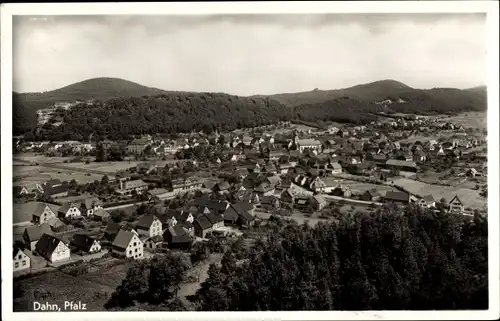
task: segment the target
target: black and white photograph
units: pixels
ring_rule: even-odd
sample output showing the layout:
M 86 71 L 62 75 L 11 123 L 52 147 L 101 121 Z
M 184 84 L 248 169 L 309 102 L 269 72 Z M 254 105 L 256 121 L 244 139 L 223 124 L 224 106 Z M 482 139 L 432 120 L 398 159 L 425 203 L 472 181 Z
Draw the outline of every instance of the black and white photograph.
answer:
M 158 11 L 142 12 L 136 2 L 137 12 L 126 10 L 92 11 L 93 4 L 66 4 L 67 10 L 28 10 L 24 13 L 9 11 L 8 23 L 2 20 L 2 297 L 8 297 L 12 320 L 18 312 L 44 313 L 42 319 L 56 317 L 58 312 L 73 312 L 75 317 L 86 312 L 281 312 L 268 318 L 316 318 L 302 312 L 372 312 L 365 317 L 390 317 L 375 311 L 422 311 L 402 318 L 426 318 L 425 311 L 458 312 L 445 318 L 461 318 L 460 313 L 481 319 L 498 319 L 498 39 L 492 39 L 491 7 L 498 27 L 498 3 L 487 1 L 449 1 L 441 7 L 422 1 L 420 11 L 369 10 L 376 2 L 345 12 L 341 4 L 311 3 L 318 12 L 307 12 L 308 3 L 283 3 L 283 11 L 265 11 L 266 3 L 255 4 L 255 11 L 237 11 L 237 4 L 217 3 L 227 10 L 169 10 L 168 4 L 158 4 Z M 379 2 L 381 9 L 402 2 Z M 195 7 L 202 4 L 184 3 L 182 8 Z

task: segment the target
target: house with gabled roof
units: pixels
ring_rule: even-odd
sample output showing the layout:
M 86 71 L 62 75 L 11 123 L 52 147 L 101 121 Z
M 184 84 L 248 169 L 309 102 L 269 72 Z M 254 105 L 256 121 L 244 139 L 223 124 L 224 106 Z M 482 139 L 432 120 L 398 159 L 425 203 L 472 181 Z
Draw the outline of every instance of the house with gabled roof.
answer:
M 190 235 L 180 226 L 174 226 L 166 229 L 163 235 L 163 239 L 168 245 L 169 249 L 189 249 L 192 243 L 192 239 Z
M 195 220 L 193 224 L 194 225 L 195 235 L 201 238 L 205 238 L 207 234 L 211 232 L 212 230 L 212 224 L 206 215 L 199 215 Z
M 211 212 L 204 215 L 207 217 L 211 224 L 213 230 L 220 228 L 224 226 L 224 221 L 223 216 L 215 212 Z
M 326 207 L 327 203 L 327 202 L 324 196 L 320 194 L 316 194 L 310 199 L 310 203 L 312 207 L 316 210 L 321 210 Z
M 79 202 L 65 202 L 58 210 L 58 216 L 59 218 L 69 220 L 77 218 L 82 216 L 81 213 L 81 203 Z
M 96 210 L 93 215 L 93 219 L 97 221 L 103 221 L 103 222 L 108 220 L 110 216 L 109 212 L 101 208 Z
M 43 234 L 50 234 L 53 232 L 48 224 L 42 224 L 40 225 L 34 226 L 30 226 L 26 228 L 23 234 L 23 240 L 25 244 L 25 248 L 26 248 L 31 251 L 34 251 L 35 249 L 36 244 L 39 240 Z
M 418 203 L 421 207 L 428 208 L 432 208 L 436 206 L 436 202 L 434 198 L 431 194 L 428 195 L 420 199 Z
M 227 181 L 222 181 L 224 182 L 217 183 L 214 187 L 214 192 L 218 193 L 222 195 L 223 194 L 229 193 L 230 185 Z
M 73 252 L 77 252 L 89 254 L 96 253 L 101 251 L 101 246 L 100 242 L 96 239 L 86 234 L 80 233 L 75 233 L 70 243 L 70 248 L 72 247 L 74 249 Z
M 17 247 L 13 247 L 13 272 L 24 270 L 30 268 L 31 260 L 30 262 L 30 257 L 21 249 Z
M 140 239 L 138 233 L 133 230 L 129 231 L 120 229 L 113 242 L 111 246 L 112 252 L 117 255 L 123 257 L 135 259 L 139 259 L 143 258 L 144 244 Z
M 44 233 L 36 244 L 35 249 L 36 253 L 37 253 L 48 261 L 52 263 L 58 262 L 70 259 L 70 255 L 71 251 L 67 244 L 66 244 L 59 238 L 51 234 L 46 234 Z
M 449 203 L 449 211 L 450 213 L 459 214 L 463 214 L 464 210 L 464 206 L 463 202 L 459 199 L 458 195 L 455 195 Z
M 142 216 L 136 224 L 136 229 L 139 235 L 148 237 L 152 237 L 158 235 L 162 235 L 162 223 L 159 218 L 154 215 L 150 214 Z
M 39 202 L 26 202 L 28 203 L 14 204 L 13 209 L 14 215 L 26 217 L 31 217 L 32 222 L 35 224 L 44 224 L 48 222 L 51 217 L 55 217 L 57 210 L 57 206 L 51 204 Z
M 387 191 L 385 197 L 384 196 L 384 201 L 392 203 L 410 204 L 410 194 L 405 192 L 399 191 Z
M 81 206 L 81 213 L 88 216 L 92 216 L 96 210 L 104 208 L 103 207 L 103 203 L 96 197 L 90 197 L 92 198 L 87 198 L 82 201 Z
M 360 198 L 361 200 L 369 202 L 374 202 L 378 201 L 381 197 L 381 194 L 375 190 L 374 189 L 372 190 L 368 190 L 363 193 Z

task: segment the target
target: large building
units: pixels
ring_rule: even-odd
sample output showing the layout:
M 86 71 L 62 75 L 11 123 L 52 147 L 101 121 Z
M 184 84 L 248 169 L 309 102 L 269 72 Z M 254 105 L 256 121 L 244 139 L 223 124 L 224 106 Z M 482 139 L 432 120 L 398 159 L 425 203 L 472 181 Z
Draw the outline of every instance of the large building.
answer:
M 308 149 L 313 150 L 317 150 L 317 151 L 321 150 L 322 146 L 321 142 L 317 140 L 313 139 L 297 139 L 296 142 L 297 148 L 301 153 L 305 151 L 304 150 Z
M 137 194 L 141 194 L 148 188 L 148 184 L 143 181 L 143 180 L 139 179 L 137 180 L 127 180 L 129 181 L 120 180 L 120 187 L 116 192 L 122 195 L 131 195 L 134 190 Z

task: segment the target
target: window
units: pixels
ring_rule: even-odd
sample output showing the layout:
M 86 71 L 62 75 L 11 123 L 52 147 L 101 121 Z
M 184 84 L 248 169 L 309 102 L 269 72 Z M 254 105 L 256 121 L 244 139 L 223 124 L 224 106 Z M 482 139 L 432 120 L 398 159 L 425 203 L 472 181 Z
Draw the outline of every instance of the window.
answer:
M 19 267 L 19 263 L 17 262 L 15 262 L 15 268 L 18 268 Z
M 132 250 L 129 250 L 129 255 L 133 254 L 132 253 Z
M 134 248 L 137 244 L 137 242 L 134 242 L 133 244 Z
M 23 266 L 26 266 L 26 260 L 23 260 L 22 263 Z
M 22 259 L 22 255 L 20 255 L 19 254 L 18 259 Z

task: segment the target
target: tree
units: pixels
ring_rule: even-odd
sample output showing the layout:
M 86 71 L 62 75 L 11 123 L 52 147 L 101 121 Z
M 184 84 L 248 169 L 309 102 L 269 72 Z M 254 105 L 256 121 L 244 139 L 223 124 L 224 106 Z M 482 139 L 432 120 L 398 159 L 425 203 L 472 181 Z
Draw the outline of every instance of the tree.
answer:
M 154 304 L 155 306 L 162 305 L 175 309 L 179 309 L 182 306 L 175 302 L 175 298 L 179 289 L 179 285 L 183 278 L 184 273 L 188 267 L 185 262 L 178 256 L 169 254 L 165 256 L 155 256 L 150 261 L 136 263 L 129 269 L 125 278 L 112 295 L 110 300 L 105 305 L 106 309 L 111 309 L 118 306 L 122 308 L 132 306 L 138 303 L 143 303 Z
M 95 161 L 98 162 L 102 162 L 106 161 L 106 153 L 104 148 L 102 144 L 103 143 L 98 143 L 96 147 L 96 157 Z
M 240 264 L 235 264 L 231 251 L 226 252 L 220 268 L 214 265 L 209 268 L 209 275 L 196 294 L 202 310 L 320 310 L 325 309 L 348 310 L 369 310 L 485 309 L 488 305 L 487 294 L 487 219 L 477 214 L 473 222 L 457 220 L 454 215 L 410 206 L 402 209 L 391 207 L 373 209 L 367 213 L 339 217 L 338 223 L 320 223 L 314 227 L 282 223 L 270 219 L 268 239 L 258 240 L 245 256 L 247 260 Z
M 107 186 L 109 183 L 109 179 L 107 175 L 104 175 L 101 179 L 101 185 L 103 185 Z

